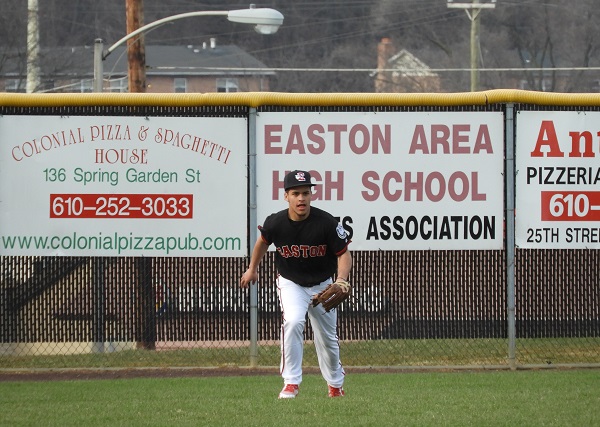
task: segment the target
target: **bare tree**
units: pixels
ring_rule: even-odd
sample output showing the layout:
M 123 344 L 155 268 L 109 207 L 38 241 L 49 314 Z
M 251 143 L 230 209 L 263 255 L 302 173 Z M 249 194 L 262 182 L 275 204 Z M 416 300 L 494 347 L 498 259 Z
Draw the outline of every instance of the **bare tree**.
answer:
M 280 69 L 270 89 L 287 92 L 374 92 L 374 79 L 365 71 L 377 67 L 377 45 L 382 37 L 391 37 L 398 51 L 405 48 L 439 74 L 442 92 L 455 92 L 469 90 L 469 21 L 462 10 L 448 9 L 446 0 L 375 0 L 371 2 L 350 0 L 333 0 L 325 2 L 299 0 L 287 2 L 265 0 L 256 7 L 275 7 L 285 15 L 284 24 L 275 36 L 260 36 L 251 29 L 219 19 L 190 19 L 161 27 L 146 34 L 146 44 L 199 45 L 215 36 L 220 44 L 236 44 L 271 67 Z M 498 0 L 496 8 L 482 13 L 480 30 L 480 89 L 519 88 L 573 92 L 597 90 L 600 73 L 584 68 L 598 66 L 600 30 L 596 0 L 581 0 L 566 2 L 562 0 Z M 125 0 L 45 0 L 39 2 L 41 53 L 47 47 L 76 47 L 91 46 L 97 37 L 110 44 L 125 35 Z M 27 9 L 25 0 L 1 0 L 0 5 L 0 72 L 6 71 L 10 62 L 12 73 L 23 75 L 26 63 Z M 248 0 L 217 1 L 163 0 L 144 0 L 145 22 L 151 22 L 169 15 L 197 10 L 222 10 L 248 7 Z M 361 69 L 363 72 L 337 71 L 313 72 L 305 69 Z M 61 58 L 47 58 L 54 61 L 53 67 L 61 67 Z
M 27 22 L 27 4 L 19 0 L 5 0 L 0 3 L 0 72 L 4 74 L 9 73 L 16 76 L 26 76 L 26 59 L 27 50 L 26 46 L 27 34 L 27 27 L 22 24 Z M 25 77 L 21 79 L 14 79 L 15 86 L 10 89 L 21 91 L 25 90 L 26 82 Z
M 504 49 L 498 50 L 506 56 L 511 54 L 517 58 L 522 69 L 519 73 L 513 75 L 513 85 L 533 90 L 570 92 L 575 91 L 588 91 L 593 80 L 598 78 L 598 72 L 574 70 L 576 68 L 593 66 L 598 47 L 600 31 L 596 23 L 598 14 L 594 0 L 580 0 L 572 2 L 565 2 L 557 0 L 540 0 L 509 5 L 505 7 L 498 7 L 498 18 L 496 25 L 508 34 L 508 43 Z

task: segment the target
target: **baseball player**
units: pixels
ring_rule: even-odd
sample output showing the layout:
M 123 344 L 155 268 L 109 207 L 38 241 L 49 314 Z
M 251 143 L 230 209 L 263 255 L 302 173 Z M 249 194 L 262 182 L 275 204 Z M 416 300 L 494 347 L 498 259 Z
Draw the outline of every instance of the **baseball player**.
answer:
M 283 320 L 281 331 L 281 363 L 280 370 L 285 384 L 279 395 L 279 399 L 296 397 L 302 380 L 303 336 L 307 311 L 314 333 L 314 342 L 321 372 L 328 385 L 328 397 L 344 396 L 343 384 L 345 374 L 340 359 L 337 332 L 337 310 L 328 308 L 325 303 L 318 305 L 315 298 L 331 284 L 335 274 L 337 283 L 346 283 L 345 293 L 349 291 L 348 278 L 353 260 L 347 247 L 350 241 L 345 230 L 332 215 L 311 205 L 312 186 L 310 174 L 306 171 L 294 170 L 284 177 L 284 199 L 288 204 L 288 208 L 268 216 L 264 222 L 252 253 L 249 266 L 240 281 L 240 287 L 245 288 L 258 279 L 258 266 L 272 243 L 276 247 L 275 264 L 278 270 L 277 289 Z

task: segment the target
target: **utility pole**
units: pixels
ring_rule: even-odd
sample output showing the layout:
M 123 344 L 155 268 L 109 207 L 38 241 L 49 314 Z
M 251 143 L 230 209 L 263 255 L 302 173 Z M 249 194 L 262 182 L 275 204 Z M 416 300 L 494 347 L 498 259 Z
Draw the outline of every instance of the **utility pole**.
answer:
M 471 91 L 477 91 L 479 87 L 479 62 L 480 44 L 479 40 L 480 20 L 480 14 L 482 9 L 486 8 L 490 9 L 495 8 L 496 0 L 484 0 L 484 2 L 480 2 L 480 0 L 472 0 L 472 3 L 459 2 L 455 2 L 452 0 L 448 0 L 447 4 L 448 8 L 460 8 L 464 9 L 471 22 L 470 41 L 470 57 L 471 87 Z
M 27 34 L 27 70 L 26 93 L 32 93 L 40 89 L 40 76 L 39 53 L 40 49 L 39 34 L 39 17 L 38 0 L 28 0 L 28 11 Z
M 137 257 L 135 266 L 137 270 L 137 290 L 140 297 L 138 303 L 139 315 L 138 319 L 139 323 L 136 340 L 138 348 L 150 350 L 155 350 L 156 334 L 156 326 L 155 309 L 156 293 L 153 285 L 152 266 L 152 257 Z M 146 92 L 145 49 L 144 32 L 127 40 L 128 66 L 128 84 L 130 93 L 142 93 Z M 126 0 L 126 31 L 129 35 L 143 26 L 143 0 Z
M 128 65 L 128 78 L 129 92 L 133 92 L 137 93 L 146 91 L 146 71 L 145 48 L 144 34 L 142 33 L 138 36 L 127 41 Z M 143 0 L 126 0 L 126 32 L 129 34 L 143 26 Z

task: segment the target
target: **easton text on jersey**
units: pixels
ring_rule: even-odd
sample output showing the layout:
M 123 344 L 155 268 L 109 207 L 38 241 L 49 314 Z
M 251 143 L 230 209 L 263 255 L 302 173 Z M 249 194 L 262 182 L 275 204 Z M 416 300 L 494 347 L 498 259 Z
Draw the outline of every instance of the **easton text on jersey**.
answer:
M 327 249 L 327 245 L 318 245 L 314 246 L 304 245 L 284 245 L 276 248 L 280 255 L 284 258 L 288 258 L 292 257 L 297 258 L 301 258 L 322 257 L 326 255 Z
M 600 167 L 558 167 L 550 166 L 548 167 L 527 167 L 527 184 L 536 183 L 540 185 L 596 185 L 600 183 Z
M 412 216 L 405 218 L 401 216 L 390 217 L 385 215 L 379 218 L 371 217 L 367 233 L 366 240 L 400 240 L 404 239 L 413 240 L 419 239 L 426 240 L 494 240 L 496 236 L 496 218 L 492 216 L 462 216 L 458 215 L 446 216 L 427 216 L 419 218 Z

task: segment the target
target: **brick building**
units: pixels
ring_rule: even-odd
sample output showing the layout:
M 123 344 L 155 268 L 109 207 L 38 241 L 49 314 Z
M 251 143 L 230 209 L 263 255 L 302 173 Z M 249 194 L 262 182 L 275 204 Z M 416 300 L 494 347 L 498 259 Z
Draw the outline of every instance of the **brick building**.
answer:
M 183 92 L 188 93 L 268 91 L 270 80 L 276 73 L 267 69 L 266 65 L 248 53 L 234 45 L 217 45 L 215 38 L 200 46 L 174 46 L 146 45 L 146 92 L 163 93 Z M 94 50 L 93 46 L 43 49 L 40 55 L 41 86 L 37 92 L 91 92 L 93 88 Z M 104 92 L 127 92 L 128 88 L 126 47 L 122 46 L 114 50 L 104 61 Z M 7 56 L 0 64 L 0 91 L 13 92 L 25 92 L 27 76 L 25 60 L 22 56 Z

